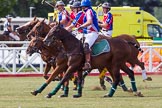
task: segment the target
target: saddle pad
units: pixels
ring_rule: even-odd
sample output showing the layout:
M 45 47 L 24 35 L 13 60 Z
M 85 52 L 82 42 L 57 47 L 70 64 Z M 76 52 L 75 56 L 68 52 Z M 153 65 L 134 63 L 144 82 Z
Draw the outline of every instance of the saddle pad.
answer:
M 97 56 L 103 53 L 111 51 L 110 50 L 110 46 L 107 40 L 106 39 L 102 39 L 101 41 L 95 43 L 92 47 L 92 56 Z

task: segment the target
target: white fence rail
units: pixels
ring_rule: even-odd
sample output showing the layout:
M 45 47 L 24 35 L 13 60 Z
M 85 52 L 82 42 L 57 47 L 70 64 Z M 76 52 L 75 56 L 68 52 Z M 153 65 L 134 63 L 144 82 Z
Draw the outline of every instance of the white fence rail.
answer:
M 33 69 L 33 72 L 39 73 L 43 73 L 43 64 L 44 64 L 41 58 L 40 54 L 36 53 L 31 56 L 31 57 L 26 54 L 26 50 L 29 43 L 28 41 L 16 41 L 10 42 L 12 41 L 6 41 L 4 42 L 0 41 L 0 67 L 6 71 L 6 72 L 15 74 L 18 73 L 23 72 L 22 70 L 25 68 L 29 67 Z M 22 44 L 22 47 L 9 47 L 5 44 Z M 38 66 L 35 66 L 36 65 Z
M 19 41 L 21 42 L 15 41 L 14 42 L 8 41 L 0 41 L 0 68 L 4 69 L 5 71 L 9 73 L 16 74 L 22 72 L 24 68 L 31 67 L 35 73 L 43 73 L 43 65 L 45 64 L 42 60 L 40 54 L 37 53 L 32 55 L 31 57 L 27 55 L 26 54 L 26 50 L 29 43 L 28 41 Z M 156 50 L 157 48 L 162 50 L 162 46 L 141 46 L 142 49 L 144 49 L 144 51 L 139 57 L 140 60 L 145 60 L 143 59 L 147 56 L 145 55 L 149 55 L 147 60 L 144 61 L 147 72 L 157 72 L 161 71 L 162 72 L 161 68 L 162 66 L 162 55 Z M 20 47 L 7 47 L 6 43 L 7 44 L 21 44 L 24 46 Z M 153 62 L 153 55 L 160 59 L 161 60 L 157 62 Z M 134 71 L 139 72 L 142 70 L 137 66 L 138 67 L 135 67 Z M 162 41 L 159 41 L 155 43 L 162 43 Z M 144 45 L 146 44 L 142 42 L 142 45 Z M 37 66 L 34 65 L 37 64 Z

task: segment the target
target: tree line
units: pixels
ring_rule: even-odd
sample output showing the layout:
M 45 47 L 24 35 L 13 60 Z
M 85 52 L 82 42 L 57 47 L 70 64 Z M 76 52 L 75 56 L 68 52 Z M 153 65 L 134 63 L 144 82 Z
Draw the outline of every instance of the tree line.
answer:
M 33 14 L 39 17 L 47 17 L 47 13 L 52 12 L 53 10 L 53 8 L 45 4 L 41 4 L 42 0 L 0 0 L 0 17 L 5 17 L 7 14 L 11 14 L 12 16 L 29 17 L 29 7 L 34 7 L 36 8 L 32 10 Z M 162 12 L 161 14 L 162 9 L 162 0 L 91 0 L 93 6 L 96 6 L 100 4 L 105 2 L 106 1 L 112 4 L 110 5 L 113 6 L 137 6 L 141 7 L 148 12 L 156 16 L 160 17 L 161 23 L 162 21 Z M 57 0 L 45 0 L 54 5 Z M 68 4 L 69 0 L 63 0 L 65 4 Z M 161 10 L 156 9 L 158 8 L 161 9 Z M 159 12 L 156 11 L 158 10 Z

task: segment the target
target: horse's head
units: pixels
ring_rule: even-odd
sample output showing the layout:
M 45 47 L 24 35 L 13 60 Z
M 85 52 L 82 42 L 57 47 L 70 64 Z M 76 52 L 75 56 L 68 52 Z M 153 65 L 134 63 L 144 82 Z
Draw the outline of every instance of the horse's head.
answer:
M 47 25 L 44 21 L 45 19 L 37 23 L 27 35 L 27 38 L 30 39 L 33 37 L 37 37 L 35 36 L 40 37 L 45 37 L 49 31 L 50 29 L 49 25 Z
M 28 22 L 21 26 L 17 28 L 16 29 L 17 33 L 23 35 L 21 34 L 25 34 L 25 35 L 30 32 L 30 30 L 38 23 L 36 22 L 40 22 L 39 21 L 35 16 L 34 19 Z
M 65 34 L 66 36 L 69 32 L 65 30 L 65 29 L 60 26 L 60 24 L 57 25 L 52 28 L 51 29 L 46 36 L 44 40 L 44 44 L 48 46 L 52 45 L 50 44 L 53 43 L 54 40 L 57 39 L 62 40 L 64 37 Z
M 34 53 L 39 53 L 39 50 L 41 50 L 41 48 L 43 45 L 43 39 L 38 37 L 33 37 L 30 43 L 29 44 L 28 49 L 27 47 L 26 53 L 30 55 L 30 56 Z

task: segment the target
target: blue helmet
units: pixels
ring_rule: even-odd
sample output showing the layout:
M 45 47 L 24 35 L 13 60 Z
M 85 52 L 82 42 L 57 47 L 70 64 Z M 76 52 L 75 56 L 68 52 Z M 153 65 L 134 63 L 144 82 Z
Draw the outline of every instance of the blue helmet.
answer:
M 91 0 L 82 0 L 81 3 L 82 8 L 83 7 L 87 7 L 91 6 Z

